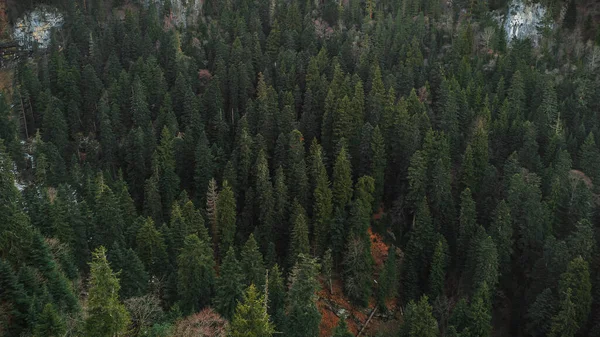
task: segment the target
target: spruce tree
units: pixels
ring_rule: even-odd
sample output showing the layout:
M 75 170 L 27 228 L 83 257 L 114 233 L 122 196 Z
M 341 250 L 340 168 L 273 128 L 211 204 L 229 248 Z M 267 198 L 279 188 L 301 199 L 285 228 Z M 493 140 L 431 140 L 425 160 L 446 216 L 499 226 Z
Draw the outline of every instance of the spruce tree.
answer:
M 233 244 L 236 231 L 236 207 L 234 194 L 229 184 L 225 181 L 222 189 L 218 196 L 217 205 L 216 220 L 218 232 L 219 252 L 226 252 Z
M 190 235 L 185 238 L 184 244 L 177 258 L 177 287 L 181 303 L 181 307 L 184 312 L 190 313 L 198 311 L 202 308 L 210 303 L 215 281 L 214 263 L 213 253 L 209 243 L 201 241 L 196 235 Z
M 319 324 L 321 320 L 321 315 L 316 305 L 317 297 L 316 293 L 319 288 L 319 283 L 317 279 L 319 267 L 316 260 L 300 253 L 296 264 L 292 269 L 289 278 L 288 307 L 288 313 L 287 336 L 296 337 L 314 337 L 319 336 Z
M 386 303 L 387 300 L 396 297 L 399 284 L 398 266 L 396 258 L 396 247 L 392 245 L 388 248 L 387 257 L 379 277 L 378 286 L 377 299 L 379 307 L 387 310 Z
M 580 328 L 577 318 L 576 305 L 572 299 L 572 290 L 567 288 L 567 292 L 563 295 L 564 297 L 561 302 L 559 311 L 552 319 L 552 323 L 548 337 L 574 337 Z
M 332 190 L 334 207 L 343 210 L 350 201 L 352 196 L 352 180 L 350 162 L 345 147 L 342 148 L 336 158 L 333 170 L 333 183 Z
M 47 303 L 44 307 L 42 312 L 38 318 L 34 330 L 34 336 L 40 336 L 58 337 L 63 336 L 66 332 L 66 324 L 57 312 L 53 305 L 51 303 Z
M 153 220 L 150 218 L 146 218 L 143 222 L 138 231 L 136 238 L 136 248 L 137 254 L 145 266 L 150 275 L 156 276 L 160 276 L 164 275 L 165 271 L 164 267 L 168 262 L 165 242 L 162 234 L 156 229 Z
M 432 314 L 432 307 L 429 305 L 427 296 L 422 296 L 418 302 L 410 301 L 406 308 L 404 316 L 404 322 L 400 330 L 400 336 L 403 337 L 434 337 L 439 336 L 438 324 Z
M 561 275 L 559 283 L 559 289 L 562 299 L 562 305 L 567 305 L 566 301 L 567 301 L 566 295 L 569 293 L 570 300 L 573 304 L 575 312 L 574 314 L 575 322 L 581 327 L 586 325 L 591 308 L 592 298 L 590 276 L 588 264 L 583 258 L 579 256 L 574 259 L 568 264 L 567 271 Z M 565 310 L 564 308 L 560 310 Z
M 231 322 L 230 333 L 231 337 L 262 336 L 267 337 L 272 336 L 275 331 L 273 324 L 270 320 L 267 310 L 266 298 L 258 292 L 257 287 L 253 284 L 251 284 L 244 293 L 243 300 L 239 302 L 235 310 L 235 313 Z
M 258 287 L 262 287 L 264 285 L 265 277 L 265 269 L 262 255 L 259 250 L 258 246 L 253 234 L 252 233 L 242 248 L 241 253 L 241 258 L 240 262 L 243 274 L 245 278 L 243 283 L 247 286 L 253 284 Z
M 94 251 L 92 261 L 90 264 L 90 284 L 87 305 L 87 310 L 88 314 L 85 320 L 85 334 L 88 336 L 95 336 L 104 337 L 125 335 L 128 326 L 130 322 L 130 317 L 124 305 L 120 303 L 118 295 L 120 287 L 118 278 L 110 267 L 106 257 L 106 249 L 101 246 Z
M 217 187 L 217 183 L 215 179 L 211 178 L 208 184 L 208 189 L 206 193 L 206 215 L 208 220 L 210 233 L 212 239 L 213 245 L 216 249 L 218 242 L 218 231 L 217 212 L 218 194 Z
M 431 265 L 431 270 L 429 275 L 428 290 L 428 295 L 432 298 L 436 298 L 444 294 L 445 280 L 448 265 L 449 265 L 448 249 L 447 244 L 445 240 L 442 236 L 438 241 L 435 248 Z
M 234 311 L 238 301 L 242 298 L 243 290 L 243 276 L 239 261 L 236 259 L 234 248 L 230 246 L 220 266 L 219 276 L 216 281 L 214 303 L 215 309 L 225 317 L 229 319 L 233 317 Z
M 344 317 L 341 317 L 338 323 L 333 332 L 333 333 L 332 337 L 350 337 L 355 336 L 349 330 L 346 321 Z
M 288 258 L 290 264 L 292 267 L 295 263 L 299 254 L 308 255 L 310 249 L 309 242 L 309 230 L 306 212 L 300 204 L 297 199 L 295 199 L 292 208 L 292 212 L 291 221 L 293 225 L 290 241 L 290 250 Z

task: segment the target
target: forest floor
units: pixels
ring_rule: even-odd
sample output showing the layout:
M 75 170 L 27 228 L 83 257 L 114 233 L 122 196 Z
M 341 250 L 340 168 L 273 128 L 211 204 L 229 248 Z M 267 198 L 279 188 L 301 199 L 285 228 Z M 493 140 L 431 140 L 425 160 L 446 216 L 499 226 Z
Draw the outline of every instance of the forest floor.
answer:
M 320 327 L 320 337 L 328 337 L 332 335 L 335 328 L 339 322 L 341 316 L 345 317 L 350 330 L 355 336 L 362 329 L 377 304 L 372 296 L 367 307 L 359 307 L 353 304 L 343 293 L 343 283 L 339 277 L 334 277 L 331 289 L 325 279 L 321 279 L 322 287 L 318 294 L 319 298 L 317 304 L 322 316 Z M 382 312 L 378 309 L 367 326 L 360 336 L 374 336 L 378 333 L 394 333 L 402 320 L 402 311 L 395 299 L 386 303 L 387 308 L 387 312 Z M 379 234 L 372 232 L 369 228 L 369 232 L 371 239 L 371 250 L 375 264 L 375 270 L 379 272 L 387 256 L 388 246 Z M 374 274 L 375 279 L 378 273 Z

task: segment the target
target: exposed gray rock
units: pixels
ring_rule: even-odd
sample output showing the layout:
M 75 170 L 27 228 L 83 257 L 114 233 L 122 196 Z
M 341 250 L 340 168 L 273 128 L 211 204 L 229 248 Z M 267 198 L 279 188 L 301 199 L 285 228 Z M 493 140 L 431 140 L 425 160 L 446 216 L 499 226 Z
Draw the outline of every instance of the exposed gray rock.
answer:
M 64 18 L 62 13 L 56 8 L 47 6 L 39 6 L 33 10 L 25 13 L 22 17 L 17 20 L 13 29 L 13 38 L 19 45 L 30 50 L 36 44 L 41 48 L 47 48 L 50 42 L 52 29 L 59 29 L 64 23 Z
M 531 38 L 535 46 L 539 41 L 541 36 L 537 29 L 543 25 L 547 10 L 541 3 L 533 3 L 527 0 L 513 0 L 508 7 L 507 14 L 496 17 L 503 26 L 506 33 L 507 42 L 510 42 L 515 39 Z

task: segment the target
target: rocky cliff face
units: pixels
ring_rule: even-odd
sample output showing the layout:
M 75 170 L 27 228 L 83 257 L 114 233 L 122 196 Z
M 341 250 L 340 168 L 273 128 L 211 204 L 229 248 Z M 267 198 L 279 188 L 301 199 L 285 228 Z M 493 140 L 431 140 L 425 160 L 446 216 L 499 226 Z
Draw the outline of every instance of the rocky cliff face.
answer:
M 534 44 L 537 44 L 540 38 L 540 34 L 538 31 L 538 27 L 542 25 L 547 13 L 546 8 L 540 3 L 532 3 L 526 0 L 514 0 L 509 4 L 507 12 L 499 17 L 500 22 L 503 26 L 506 33 L 507 41 L 510 42 L 515 39 L 531 38 Z
M 63 14 L 56 8 L 45 6 L 39 6 L 33 10 L 25 13 L 22 17 L 17 20 L 14 26 L 12 35 L 14 40 L 21 46 L 30 50 L 36 44 L 41 48 L 47 48 L 50 42 L 52 29 L 57 29 L 63 26 L 64 20 Z
M 202 0 L 171 0 L 172 14 L 172 19 L 177 26 L 185 26 L 188 24 L 195 24 L 197 21 L 201 12 L 204 1 Z M 147 6 L 151 3 L 158 3 L 163 4 L 165 0 L 141 0 L 144 5 Z

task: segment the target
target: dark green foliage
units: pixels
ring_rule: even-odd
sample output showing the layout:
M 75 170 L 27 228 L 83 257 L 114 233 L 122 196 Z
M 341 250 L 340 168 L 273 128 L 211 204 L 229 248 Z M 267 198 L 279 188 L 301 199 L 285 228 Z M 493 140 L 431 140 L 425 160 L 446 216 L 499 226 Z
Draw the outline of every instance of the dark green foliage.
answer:
M 345 147 L 342 147 L 336 158 L 333 170 L 333 186 L 332 184 L 333 201 L 334 207 L 338 208 L 343 210 L 350 201 L 352 196 L 352 180 L 350 162 Z
M 568 310 L 563 306 L 568 306 L 567 301 L 572 301 L 574 308 L 574 318 L 577 325 L 583 327 L 587 322 L 590 311 L 592 299 L 590 277 L 588 263 L 580 256 L 572 260 L 569 264 L 565 273 L 561 275 L 559 283 L 559 290 L 562 301 L 562 306 L 561 311 Z
M 148 284 L 148 275 L 145 270 L 144 265 L 135 252 L 131 248 L 127 249 L 122 249 L 116 243 L 108 254 L 108 258 L 110 262 L 112 269 L 116 271 L 119 275 L 120 286 L 121 286 L 119 294 L 121 298 L 126 299 L 132 297 L 136 297 L 144 295 L 147 289 Z
M 66 331 L 66 325 L 62 318 L 58 314 L 52 304 L 49 303 L 44 306 L 44 309 L 38 318 L 34 331 L 34 336 L 45 336 L 56 337 L 63 336 Z
M 9 1 L 4 22 L 15 23 L 38 2 L 53 6 L 63 14 L 64 25 L 50 34 L 49 45 L 17 48 L 20 61 L 4 73 L 0 110 L 0 335 L 169 335 L 169 325 L 193 320 L 178 320 L 211 305 L 232 323 L 232 335 L 321 336 L 315 293 L 337 290 L 334 281 L 342 284 L 346 297 L 357 305 L 377 304 L 380 314 L 397 294 L 403 317 L 402 336 L 600 336 L 597 224 L 600 181 L 598 51 L 590 42 L 597 24 L 590 7 L 579 1 L 546 1 L 538 4 L 547 10 L 536 37 L 517 39 L 490 18 L 508 7 L 506 0 L 454 1 L 450 7 L 437 0 L 207 1 L 192 7 L 189 1 L 153 1 L 145 7 L 138 1 L 69 0 Z M 95 278 L 100 265 L 108 284 L 100 299 L 80 283 Z M 91 251 L 101 246 L 108 247 L 107 262 Z M 129 325 L 119 298 L 125 301 L 133 322 Z M 332 334 L 348 335 L 344 320 Z M 3 46 L 5 67 L 14 48 Z M 320 274 L 309 254 L 323 262 Z M 243 298 L 243 289 L 253 284 L 255 288 Z M 150 297 L 152 305 L 136 307 Z M 82 307 L 96 312 L 81 314 Z M 163 308 L 173 308 L 162 318 Z
M 432 314 L 432 307 L 429 305 L 427 296 L 423 296 L 418 302 L 410 301 L 405 309 L 404 322 L 399 333 L 401 337 L 411 337 L 415 336 L 428 337 L 434 337 L 439 335 L 438 324 Z
M 221 263 L 219 276 L 216 281 L 214 303 L 216 310 L 226 318 L 232 318 L 233 314 L 238 301 L 241 299 L 243 292 L 243 274 L 239 262 L 236 257 L 233 247 L 230 247 Z
M 87 306 L 88 315 L 85 321 L 85 334 L 88 336 L 111 336 L 124 334 L 130 322 L 130 316 L 124 305 L 119 302 L 118 294 L 120 287 L 118 278 L 111 269 L 106 258 L 106 250 L 101 246 L 94 252 L 92 261 L 90 265 L 90 285 Z
M 388 299 L 394 298 L 397 294 L 399 283 L 399 273 L 396 255 L 396 247 L 392 245 L 388 248 L 387 257 L 385 262 L 378 281 L 378 288 L 377 295 L 378 305 L 384 309 L 386 304 L 385 304 Z
M 288 314 L 287 331 L 286 335 L 294 337 L 314 337 L 319 336 L 319 324 L 321 319 L 321 315 L 316 305 L 317 297 L 316 293 L 319 288 L 319 283 L 317 279 L 319 267 L 316 260 L 302 254 L 298 256 L 298 261 L 292 269 L 289 277 L 288 308 Z
M 217 232 L 213 232 L 213 235 L 218 235 L 218 239 L 212 239 L 219 242 L 219 251 L 226 252 L 233 243 L 236 229 L 236 207 L 234 195 L 232 190 L 225 180 L 222 191 L 219 193 L 216 208 L 216 224 Z
M 306 213 L 298 201 L 294 200 L 292 207 L 291 224 L 292 222 L 293 228 L 291 234 L 289 260 L 291 267 L 295 264 L 299 255 L 301 254 L 308 255 L 310 246 L 309 245 L 309 240 L 308 221 Z
M 177 274 L 178 278 L 177 287 L 182 309 L 186 312 L 190 313 L 198 311 L 209 303 L 212 295 L 215 281 L 214 263 L 213 253 L 208 242 L 203 242 L 195 235 L 191 235 L 186 237 L 180 253 L 177 258 Z
M 354 336 L 348 329 L 348 327 L 346 321 L 344 317 L 343 317 L 339 320 L 338 324 L 334 330 L 332 337 L 350 337 Z
M 272 336 L 275 331 L 272 323 L 266 310 L 266 297 L 258 292 L 257 287 L 252 284 L 246 290 L 242 301 L 238 302 L 233 319 L 231 323 L 231 336 L 235 337 L 250 336 L 263 336 L 267 337 Z
M 262 255 L 259 250 L 258 246 L 253 234 L 252 233 L 244 245 L 240 253 L 241 257 L 240 262 L 242 270 L 242 274 L 244 275 L 244 284 L 248 286 L 252 284 L 258 287 L 263 287 L 265 280 L 265 269 Z
M 435 250 L 433 254 L 431 265 L 431 270 L 429 276 L 428 289 L 428 293 L 433 299 L 444 294 L 444 287 L 446 274 L 449 263 L 448 249 L 446 241 L 442 237 L 435 246 Z

